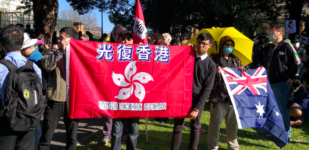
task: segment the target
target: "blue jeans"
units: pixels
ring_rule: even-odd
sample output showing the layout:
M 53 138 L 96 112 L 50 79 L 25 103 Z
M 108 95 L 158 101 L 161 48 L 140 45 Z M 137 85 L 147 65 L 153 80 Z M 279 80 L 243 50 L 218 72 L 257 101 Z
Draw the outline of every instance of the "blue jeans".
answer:
M 36 127 L 35 132 L 35 137 L 33 141 L 33 143 L 34 149 L 32 150 L 38 150 L 38 146 L 41 135 L 42 135 L 41 124 L 39 123 L 40 124 Z
M 273 91 L 275 97 L 282 116 L 285 128 L 289 137 L 291 137 L 290 124 L 290 119 L 289 112 L 287 107 L 288 99 L 288 88 L 290 87 L 290 83 L 280 82 L 281 83 L 271 84 L 271 87 Z
M 139 118 L 120 118 L 116 119 L 113 119 L 112 132 L 111 145 L 111 149 L 114 150 L 121 150 L 121 143 L 123 132 L 123 130 L 124 126 L 123 121 L 127 121 L 128 125 L 127 127 L 129 130 L 126 141 L 126 150 L 135 150 L 136 148 L 138 138 L 139 134 L 138 130 Z

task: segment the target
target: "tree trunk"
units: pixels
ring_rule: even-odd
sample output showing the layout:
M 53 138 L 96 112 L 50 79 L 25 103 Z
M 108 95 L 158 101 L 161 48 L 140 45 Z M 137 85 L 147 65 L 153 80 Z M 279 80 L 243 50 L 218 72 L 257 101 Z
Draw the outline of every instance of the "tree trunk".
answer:
M 57 24 L 58 14 L 59 5 L 58 4 L 58 0 L 33 0 L 33 9 L 35 24 L 36 33 L 39 34 L 44 34 L 45 38 L 45 43 L 51 44 L 52 40 L 53 33 L 55 30 Z
M 304 4 L 304 0 L 286 0 L 286 6 L 290 14 L 290 18 L 288 19 L 293 20 L 297 21 L 296 22 L 295 27 L 296 25 L 296 33 L 292 34 L 289 36 L 290 40 L 294 40 L 296 35 L 300 34 L 299 33 L 301 18 L 302 9 Z

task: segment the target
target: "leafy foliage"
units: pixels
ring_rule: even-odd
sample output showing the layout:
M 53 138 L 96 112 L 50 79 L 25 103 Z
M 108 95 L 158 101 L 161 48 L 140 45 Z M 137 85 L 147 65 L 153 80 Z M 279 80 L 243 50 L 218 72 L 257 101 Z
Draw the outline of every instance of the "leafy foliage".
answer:
M 16 9 L 18 10 L 22 9 L 26 10 L 22 13 L 26 14 L 30 14 L 33 9 L 32 0 L 27 0 L 29 1 L 21 1 L 21 4 L 25 4 L 22 6 L 18 6 Z
M 74 10 L 76 10 L 82 15 L 95 8 L 97 8 L 101 11 L 105 11 L 106 10 L 110 7 L 112 7 L 119 1 L 117 0 L 65 0 L 70 3 Z
M 9 4 L 10 6 L 11 1 L 14 1 L 12 0 L 1 0 L 0 5 L 0 11 L 3 12 L 7 12 L 8 10 Z
M 215 0 L 178 0 L 140 0 L 143 8 L 145 20 L 147 28 L 153 29 L 152 31 L 160 33 L 168 32 L 172 34 L 172 36 L 183 39 L 185 34 L 192 32 L 192 28 L 200 29 L 220 26 L 223 27 L 233 26 L 248 36 L 253 37 L 255 33 L 260 34 L 265 34 L 267 33 L 265 29 L 272 23 L 278 22 L 277 18 L 282 7 L 277 6 L 275 0 Z M 134 23 L 135 7 L 136 0 L 86 0 L 88 1 L 80 0 L 66 0 L 80 13 L 85 13 L 94 8 L 98 8 L 102 11 L 108 11 L 110 21 L 115 24 L 120 24 L 124 26 L 129 30 L 131 30 Z
M 92 11 L 92 10 L 87 13 L 83 15 L 80 15 L 76 10 L 75 12 L 72 8 L 68 8 L 61 11 L 60 12 L 59 18 L 61 19 L 72 20 L 74 22 L 83 22 L 85 26 L 90 27 L 98 27 L 98 21 L 96 16 L 95 15 L 94 11 Z

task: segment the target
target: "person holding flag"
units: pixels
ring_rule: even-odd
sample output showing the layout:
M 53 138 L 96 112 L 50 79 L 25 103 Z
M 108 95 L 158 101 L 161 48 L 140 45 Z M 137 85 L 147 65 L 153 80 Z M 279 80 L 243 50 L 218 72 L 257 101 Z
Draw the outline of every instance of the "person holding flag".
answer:
M 125 31 L 120 32 L 117 40 L 117 38 L 117 36 L 113 36 L 114 40 L 116 41 L 116 39 L 118 43 L 127 44 L 147 44 L 147 35 L 146 37 L 147 30 L 145 26 L 144 18 L 141 5 L 139 0 L 137 0 L 135 19 L 135 21 L 133 29 L 134 30 L 133 35 L 129 32 L 124 30 Z M 138 125 L 139 119 L 133 119 L 128 119 L 127 120 L 121 119 L 116 119 L 113 121 L 112 136 L 112 144 L 111 148 L 114 150 L 120 150 L 121 148 L 121 140 L 123 128 L 123 124 L 122 121 L 127 121 L 129 128 L 130 132 L 129 130 L 127 141 L 126 140 L 127 149 L 131 149 L 134 150 L 136 149 L 138 134 L 139 136 L 138 129 Z
M 107 145 L 111 140 L 111 136 L 113 120 L 111 117 L 104 117 L 103 120 L 104 118 L 103 129 L 103 138 L 101 142 L 101 145 Z M 115 26 L 111 33 L 110 42 L 115 43 L 119 42 L 118 41 L 119 35 L 122 31 L 125 31 L 125 28 L 123 26 L 119 25 L 118 25 L 116 26 Z
M 128 134 L 126 140 L 126 149 L 133 150 L 137 149 L 136 148 L 138 136 L 139 135 L 138 128 L 139 119 L 137 118 L 119 118 L 113 120 L 112 130 L 111 147 L 112 150 L 121 150 L 121 144 L 123 133 L 124 128 L 128 128 Z M 119 34 L 118 43 L 125 44 L 133 44 L 133 35 L 128 31 L 123 31 Z M 125 123 L 127 123 L 127 126 L 124 126 Z
M 220 69 L 226 67 L 235 68 L 241 71 L 245 71 L 247 68 L 243 67 L 240 61 L 236 56 L 232 54 L 235 46 L 235 43 L 230 36 L 226 36 L 221 38 L 220 42 L 219 53 L 214 55 L 212 58 L 217 65 L 217 70 L 214 87 L 210 97 L 211 104 L 210 113 L 210 121 L 208 131 L 208 148 L 213 150 L 219 148 L 218 144 L 219 140 L 220 125 L 222 124 L 223 119 L 225 119 L 226 127 L 226 133 L 227 139 L 228 149 L 232 149 L 235 150 L 239 148 L 239 145 L 237 140 L 237 136 L 238 126 L 234 110 L 224 82 L 221 75 Z
M 197 150 L 199 140 L 199 136 L 200 120 L 206 100 L 208 99 L 210 93 L 213 86 L 214 81 L 216 72 L 216 66 L 212 59 L 208 56 L 207 51 L 211 48 L 212 44 L 212 36 L 207 33 L 201 33 L 197 38 L 197 51 L 195 55 L 194 71 L 193 76 L 193 82 L 192 105 L 192 110 L 190 114 L 190 120 L 191 118 L 190 126 L 191 130 L 190 133 L 190 137 L 189 150 Z M 182 137 L 182 131 L 184 127 L 185 122 L 185 118 L 175 118 L 174 121 L 172 143 L 171 150 L 178 150 L 180 146 Z M 191 43 L 190 46 L 194 47 Z

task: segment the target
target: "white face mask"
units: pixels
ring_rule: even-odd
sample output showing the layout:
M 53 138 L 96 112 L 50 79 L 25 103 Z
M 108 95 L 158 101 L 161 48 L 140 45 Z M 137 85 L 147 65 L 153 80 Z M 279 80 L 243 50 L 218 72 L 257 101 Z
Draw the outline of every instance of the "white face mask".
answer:
M 301 43 L 296 43 L 295 46 L 297 48 L 299 48 L 300 44 Z

